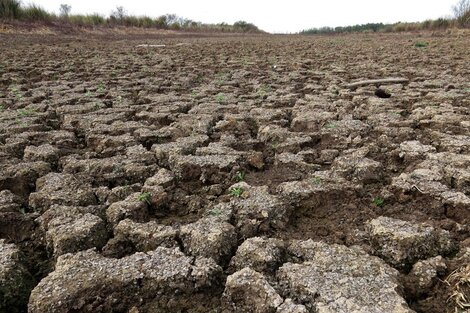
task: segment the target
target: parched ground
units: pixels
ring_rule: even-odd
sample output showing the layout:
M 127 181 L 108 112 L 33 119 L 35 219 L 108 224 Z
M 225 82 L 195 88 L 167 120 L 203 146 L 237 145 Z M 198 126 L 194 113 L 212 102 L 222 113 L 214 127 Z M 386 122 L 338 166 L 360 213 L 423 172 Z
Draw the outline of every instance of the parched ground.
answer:
M 104 35 L 0 35 L 0 312 L 379 312 L 461 312 L 470 293 L 470 118 L 470 33 L 454 31 L 446 33 L 404 34 L 372 34 L 326 37 L 271 36 L 187 37 Z M 349 82 L 386 77 L 405 77 L 410 82 L 347 88 Z M 379 87 L 388 98 L 375 95 Z

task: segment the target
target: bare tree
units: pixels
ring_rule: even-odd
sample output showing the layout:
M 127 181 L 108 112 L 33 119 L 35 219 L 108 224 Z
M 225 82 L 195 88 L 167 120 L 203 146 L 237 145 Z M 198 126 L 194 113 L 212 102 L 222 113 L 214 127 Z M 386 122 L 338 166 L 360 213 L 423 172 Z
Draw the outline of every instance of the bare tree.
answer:
M 60 7 L 60 15 L 64 17 L 66 17 L 70 14 L 71 10 L 71 6 L 68 4 L 61 4 Z
M 459 0 L 459 2 L 455 4 L 452 8 L 454 13 L 454 16 L 459 25 L 463 27 L 470 27 L 470 0 Z
M 117 6 L 115 10 L 111 13 L 111 16 L 120 21 L 121 23 L 127 15 L 127 12 L 123 6 Z

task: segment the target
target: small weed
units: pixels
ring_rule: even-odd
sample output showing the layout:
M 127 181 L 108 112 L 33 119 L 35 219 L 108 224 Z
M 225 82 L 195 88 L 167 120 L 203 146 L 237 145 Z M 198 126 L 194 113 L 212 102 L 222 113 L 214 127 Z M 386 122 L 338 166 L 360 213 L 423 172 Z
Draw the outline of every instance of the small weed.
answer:
M 276 150 L 280 147 L 280 143 L 276 142 L 275 143 L 271 143 L 273 144 L 271 145 L 274 150 Z
M 322 182 L 322 178 L 317 176 L 316 176 L 312 178 L 312 183 L 316 185 L 320 185 Z
M 415 43 L 415 47 L 421 48 L 429 46 L 428 45 L 428 43 L 426 42 L 419 41 Z
M 216 83 L 220 85 L 226 84 L 225 83 L 228 78 L 228 74 L 224 73 L 220 73 L 216 75 Z
M 105 92 L 106 89 L 103 83 L 100 83 L 97 88 L 97 92 L 101 93 Z
M 10 87 L 10 92 L 17 98 L 21 100 L 23 96 L 19 89 L 17 88 L 19 87 L 12 87 L 11 89 Z
M 216 95 L 215 98 L 216 102 L 220 104 L 220 103 L 224 103 L 226 100 L 226 96 L 224 95 L 226 94 L 220 93 Z
M 374 205 L 378 207 L 383 207 L 385 203 L 384 199 L 379 197 L 375 197 L 372 202 L 373 202 Z
M 93 109 L 96 111 L 97 110 L 101 109 L 101 107 L 99 103 L 94 103 Z
M 259 98 L 265 98 L 268 94 L 272 92 L 272 88 L 269 86 L 260 86 L 262 87 L 258 88 L 257 93 L 256 93 Z
M 119 173 L 124 171 L 124 169 L 122 165 L 120 164 L 114 164 L 113 167 L 112 172 L 115 173 Z
M 138 200 L 142 202 L 144 202 L 150 205 L 151 203 L 150 201 L 151 197 L 151 193 L 149 192 L 145 192 L 141 193 L 138 197 Z
M 332 122 L 329 122 L 325 124 L 324 127 L 324 128 L 329 129 L 335 129 L 337 127 L 336 123 Z
M 196 97 L 200 94 L 198 92 L 193 90 L 191 93 L 191 96 L 195 98 Z
M 16 124 L 18 124 L 20 126 L 24 127 L 28 125 L 22 120 L 23 119 L 18 118 L 15 120 Z
M 195 82 L 198 83 L 203 83 L 204 81 L 204 77 L 203 75 L 199 75 L 195 78 Z
M 87 90 L 89 91 L 86 91 L 85 96 L 87 97 L 91 97 L 92 95 L 91 91 Z
M 215 216 L 220 216 L 222 214 L 222 210 L 219 208 L 214 208 L 210 210 L 209 213 L 210 215 Z
M 0 111 L 3 111 L 5 108 L 3 105 L 0 105 Z
M 18 116 L 22 117 L 26 117 L 34 115 L 35 111 L 34 109 L 19 109 L 17 110 Z
M 235 177 L 238 182 L 241 182 L 245 180 L 245 173 L 243 171 L 239 171 L 236 173 L 236 177 Z
M 230 195 L 234 197 L 240 197 L 243 193 L 244 192 L 243 188 L 239 187 L 235 187 L 230 190 Z

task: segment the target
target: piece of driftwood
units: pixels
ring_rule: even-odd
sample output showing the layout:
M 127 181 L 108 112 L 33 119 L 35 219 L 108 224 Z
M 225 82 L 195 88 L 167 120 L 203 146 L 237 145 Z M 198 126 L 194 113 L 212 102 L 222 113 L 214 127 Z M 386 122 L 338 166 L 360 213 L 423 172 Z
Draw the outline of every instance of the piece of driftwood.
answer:
M 404 83 L 408 83 L 410 79 L 404 78 L 385 78 L 381 79 L 378 79 L 366 80 L 350 83 L 345 86 L 348 88 L 356 88 L 362 86 L 376 84 L 385 84 Z

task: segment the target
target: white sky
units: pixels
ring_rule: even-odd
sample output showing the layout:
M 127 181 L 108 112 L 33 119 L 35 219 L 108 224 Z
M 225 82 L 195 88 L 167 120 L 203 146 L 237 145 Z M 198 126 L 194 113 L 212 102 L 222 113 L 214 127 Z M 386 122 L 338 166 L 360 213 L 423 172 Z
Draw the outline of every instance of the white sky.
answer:
M 129 14 L 155 17 L 169 13 L 174 13 L 182 17 L 206 23 L 216 23 L 223 22 L 232 23 L 239 20 L 243 20 L 253 23 L 263 30 L 270 32 L 295 32 L 312 27 L 333 26 L 342 26 L 372 22 L 391 23 L 401 21 L 411 22 L 437 18 L 451 15 L 451 8 L 458 0 L 331 0 L 292 0 L 288 1 L 274 0 L 234 0 L 228 1 L 218 0 L 166 0 L 162 1 L 124 0 L 30 0 L 50 11 L 58 12 L 60 4 L 65 3 L 72 6 L 72 13 L 99 13 L 107 16 L 116 6 L 123 6 Z M 23 0 L 23 3 L 29 3 L 29 0 Z

